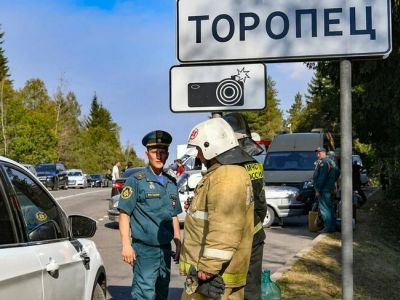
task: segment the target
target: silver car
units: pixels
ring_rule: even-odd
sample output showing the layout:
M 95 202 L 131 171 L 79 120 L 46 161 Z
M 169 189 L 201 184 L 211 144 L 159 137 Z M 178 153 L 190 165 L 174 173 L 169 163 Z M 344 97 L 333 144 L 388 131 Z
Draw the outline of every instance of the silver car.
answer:
M 279 185 L 281 186 L 265 186 L 265 193 L 267 205 L 267 214 L 263 224 L 264 227 L 269 227 L 279 218 L 282 222 L 282 218 L 291 216 L 302 215 L 307 212 L 307 208 L 305 203 L 297 200 L 299 193 L 299 189 L 291 186 Z

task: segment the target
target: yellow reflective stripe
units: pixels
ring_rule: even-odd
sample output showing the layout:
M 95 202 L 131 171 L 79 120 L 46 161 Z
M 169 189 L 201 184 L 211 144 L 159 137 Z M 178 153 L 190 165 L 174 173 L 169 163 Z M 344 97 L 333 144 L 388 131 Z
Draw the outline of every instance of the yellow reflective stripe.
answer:
M 261 223 L 260 221 L 254 228 L 254 234 L 255 234 L 263 228 L 262 224 Z
M 203 252 L 203 256 L 208 257 L 218 258 L 224 260 L 230 260 L 232 257 L 234 253 L 233 251 L 230 251 L 212 248 L 205 248 Z
M 224 273 L 222 276 L 224 283 L 229 284 L 245 284 L 247 279 L 247 273 L 234 273 L 236 274 L 230 273 Z M 186 273 L 188 272 L 191 266 L 191 264 L 185 262 L 181 260 L 180 259 L 179 265 L 180 271 Z
M 179 268 L 181 272 L 187 273 L 189 271 L 191 264 L 185 262 L 181 260 L 179 262 Z
M 189 211 L 188 214 L 194 218 L 195 218 L 203 220 L 208 220 L 208 212 L 202 211 L 195 211 L 193 212 Z
M 235 273 L 237 274 L 224 273 L 222 276 L 223 279 L 225 284 L 246 284 L 247 274 L 248 273 Z

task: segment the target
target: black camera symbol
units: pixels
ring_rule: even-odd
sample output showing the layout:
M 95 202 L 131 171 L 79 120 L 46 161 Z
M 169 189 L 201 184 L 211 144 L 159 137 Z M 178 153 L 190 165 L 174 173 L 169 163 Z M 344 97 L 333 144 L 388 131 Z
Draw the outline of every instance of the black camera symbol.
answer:
M 212 82 L 190 83 L 188 85 L 188 107 L 202 107 L 229 106 L 242 106 L 244 103 L 244 85 L 242 81 L 235 80 L 235 76 L 231 76 L 233 77 L 224 79 L 219 82 Z

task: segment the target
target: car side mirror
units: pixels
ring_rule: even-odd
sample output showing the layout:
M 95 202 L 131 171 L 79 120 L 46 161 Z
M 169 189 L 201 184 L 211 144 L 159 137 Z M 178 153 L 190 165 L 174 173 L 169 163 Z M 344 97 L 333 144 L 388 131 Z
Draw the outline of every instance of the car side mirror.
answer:
M 93 237 L 97 229 L 97 224 L 95 220 L 91 218 L 85 216 L 77 215 L 71 215 L 68 217 L 69 223 L 69 227 L 73 238 L 88 238 Z

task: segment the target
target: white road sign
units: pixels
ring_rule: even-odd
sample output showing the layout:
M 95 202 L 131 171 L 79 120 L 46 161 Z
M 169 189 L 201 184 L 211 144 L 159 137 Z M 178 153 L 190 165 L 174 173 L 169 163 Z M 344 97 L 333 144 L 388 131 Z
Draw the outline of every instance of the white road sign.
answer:
M 327 1 L 317 0 L 247 0 L 243 1 L 233 0 L 178 0 L 177 34 L 178 38 L 177 52 L 178 60 L 182 62 L 228 61 L 246 60 L 277 61 L 295 60 L 299 61 L 326 58 L 359 57 L 373 56 L 380 57 L 390 54 L 392 48 L 391 39 L 391 13 L 390 0 L 331 0 Z
M 266 104 L 266 68 L 264 64 L 259 63 L 255 64 L 208 65 L 196 66 L 175 66 L 170 69 L 170 108 L 172 112 L 200 112 L 246 110 L 260 110 L 265 108 Z

